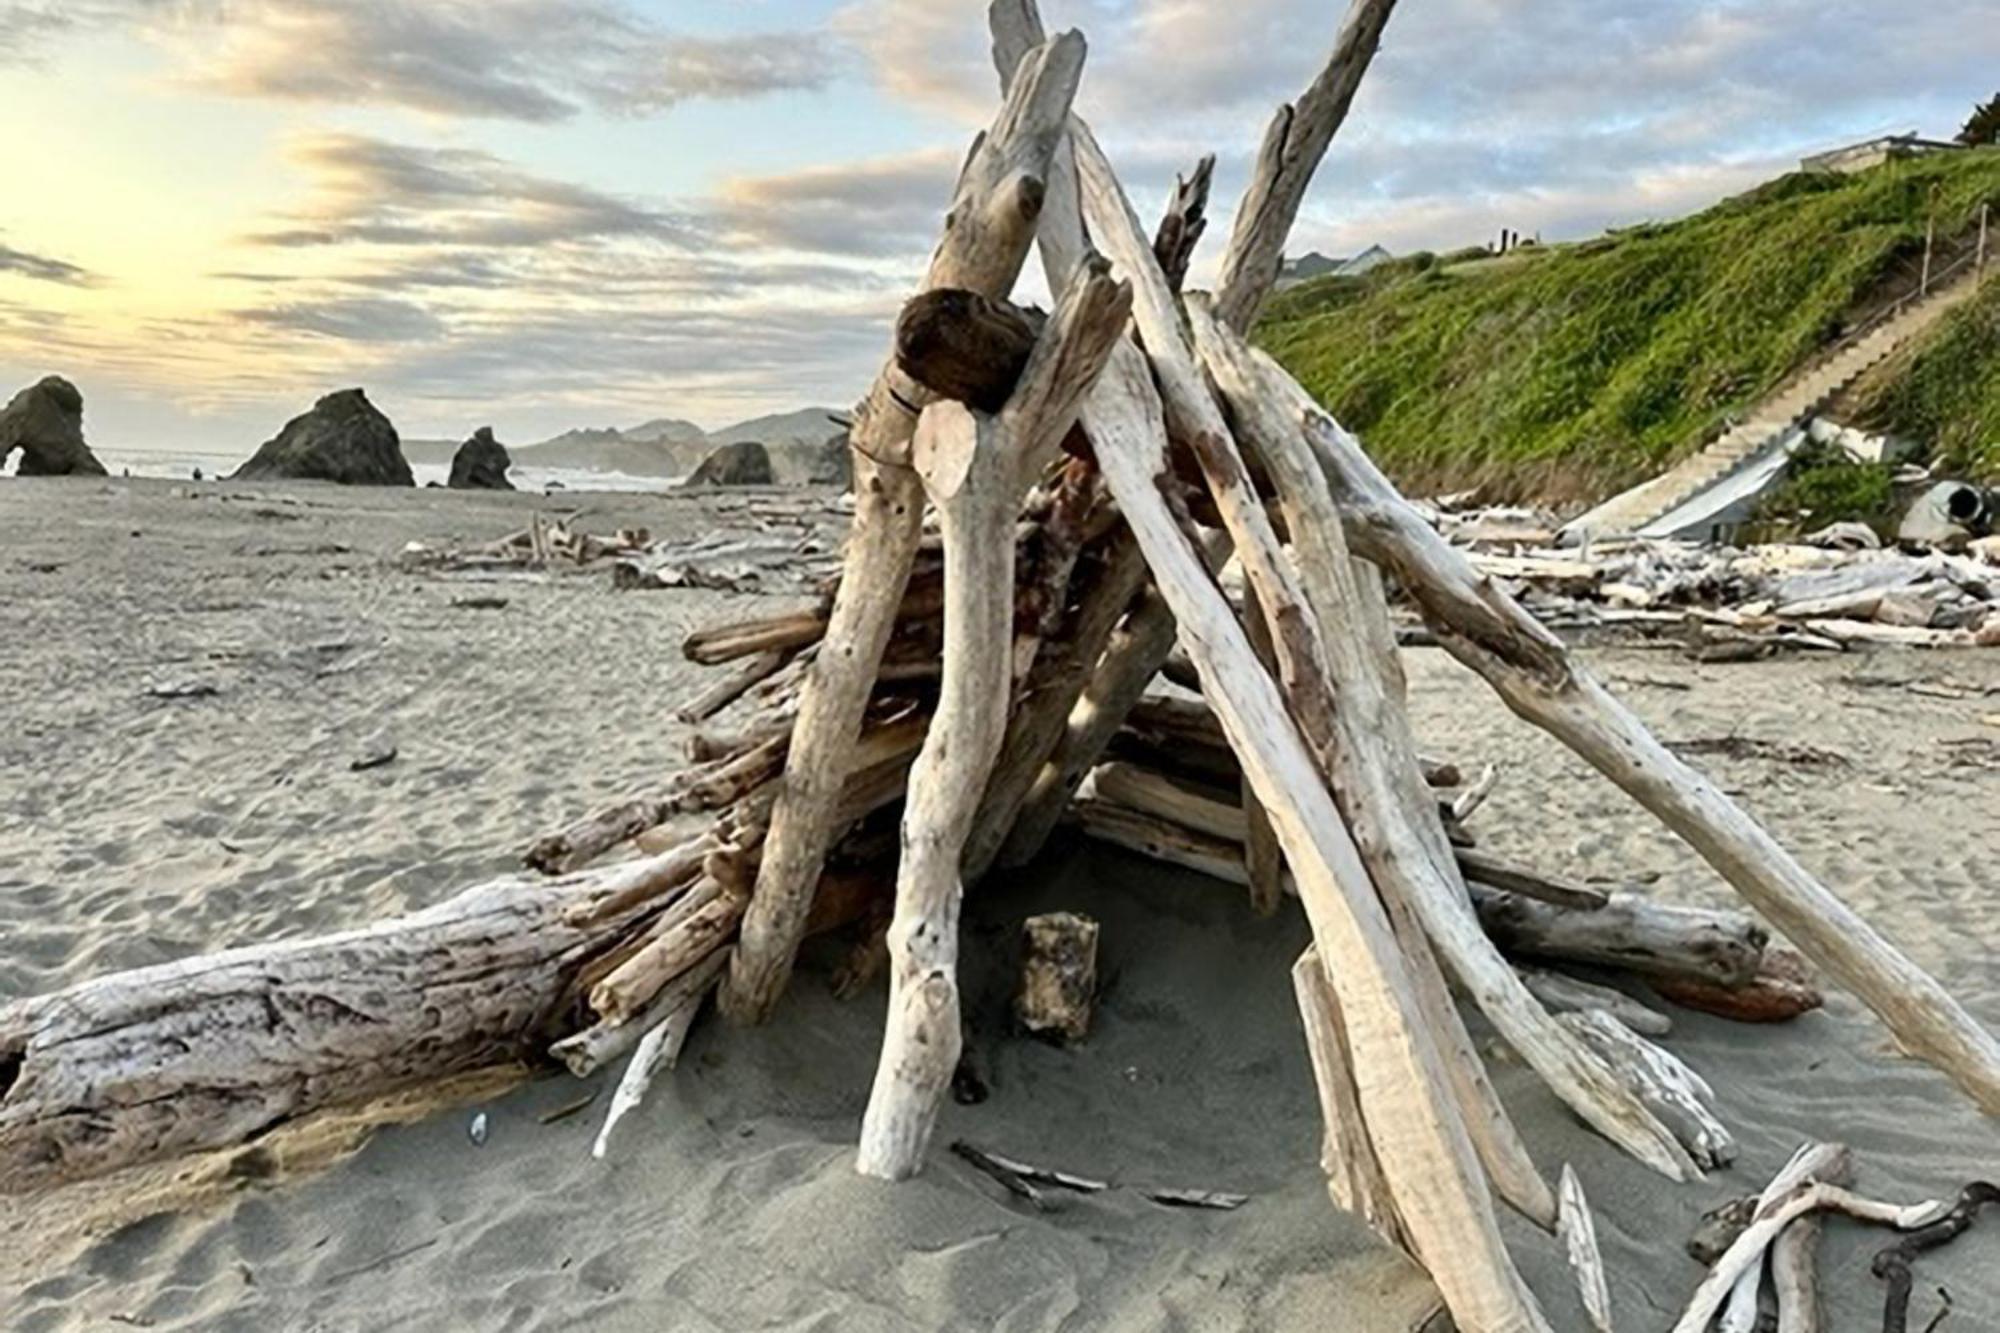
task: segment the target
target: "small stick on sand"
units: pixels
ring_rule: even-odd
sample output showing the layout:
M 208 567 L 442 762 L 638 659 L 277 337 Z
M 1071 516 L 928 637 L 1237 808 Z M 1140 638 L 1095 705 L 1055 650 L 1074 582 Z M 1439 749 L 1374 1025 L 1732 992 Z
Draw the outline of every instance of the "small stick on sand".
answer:
M 1601 1333 L 1613 1333 L 1608 1285 L 1591 1213 L 1580 1182 L 1570 1165 L 1565 1163 L 1560 1174 L 1558 1234 L 1564 1245 L 1570 1264 L 1578 1282 L 1580 1298 L 1593 1325 Z
M 702 965 L 702 984 L 642 1037 L 613 1095 L 613 1099 L 590 1153 L 594 1159 L 604 1159 L 612 1131 L 622 1118 L 641 1103 L 659 1069 L 674 1069 L 694 1022 L 726 957 L 719 951 Z
M 1947 1211 L 1936 1199 L 1904 1206 L 1866 1199 L 1827 1182 L 1804 1185 L 1773 1208 L 1768 1209 L 1740 1235 L 1699 1286 L 1671 1333 L 1705 1333 L 1744 1271 L 1761 1261 L 1767 1248 L 1791 1222 L 1819 1209 L 1839 1211 L 1861 1220 L 1909 1231 L 1930 1224 Z
M 1839 1144 L 1807 1143 L 1800 1148 L 1759 1195 L 1756 1218 L 1776 1209 L 1800 1187 L 1814 1181 L 1845 1186 L 1851 1174 L 1852 1158 L 1848 1149 Z M 1763 1273 L 1762 1264 L 1752 1264 L 1738 1277 L 1717 1323 L 1717 1333 L 1753 1333 L 1759 1319 Z M 1816 1238 L 1819 1219 L 1807 1215 L 1792 1223 L 1773 1245 L 1782 1244 L 1786 1236 L 1809 1227 Z

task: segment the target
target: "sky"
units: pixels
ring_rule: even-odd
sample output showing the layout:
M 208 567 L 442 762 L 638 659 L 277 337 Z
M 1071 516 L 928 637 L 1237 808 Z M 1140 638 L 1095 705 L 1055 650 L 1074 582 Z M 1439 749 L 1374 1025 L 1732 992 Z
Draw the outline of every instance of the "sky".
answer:
M 510 442 L 672 415 L 707 425 L 859 397 L 884 351 L 895 309 L 922 272 L 964 151 L 997 102 L 980 0 L 0 0 L 0 394 L 58 372 L 84 390 L 90 439 L 113 449 L 249 450 L 326 391 L 362 384 L 409 438 L 461 438 L 485 423 Z M 1555 240 L 1690 211 L 1768 178 L 1811 150 L 1890 131 L 1948 136 L 2000 80 L 2000 28 L 1989 0 L 1886 6 L 1875 0 L 1401 0 L 1367 81 L 1308 198 L 1292 250 L 1443 249 L 1490 240 L 1503 226 Z M 1219 155 L 1212 228 L 1192 280 L 1211 274 L 1254 148 L 1273 109 L 1305 86 L 1331 47 L 1343 0 L 1043 0 L 1050 29 L 1077 26 L 1091 42 L 1080 103 L 1146 214 L 1204 151 Z

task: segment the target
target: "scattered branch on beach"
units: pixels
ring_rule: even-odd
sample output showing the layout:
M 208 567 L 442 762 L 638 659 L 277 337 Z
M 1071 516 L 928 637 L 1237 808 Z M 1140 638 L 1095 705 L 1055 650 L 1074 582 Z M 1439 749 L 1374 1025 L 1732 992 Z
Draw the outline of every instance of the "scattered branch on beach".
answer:
M 1910 1297 L 1913 1282 L 1912 1263 L 1919 1254 L 1944 1245 L 1970 1229 L 1986 1205 L 2000 1204 L 2000 1185 L 1977 1180 L 1963 1188 L 1950 1210 L 1942 1217 L 1922 1227 L 1876 1255 L 1870 1267 L 1875 1276 L 1887 1282 L 1883 1333 L 1906 1333 Z

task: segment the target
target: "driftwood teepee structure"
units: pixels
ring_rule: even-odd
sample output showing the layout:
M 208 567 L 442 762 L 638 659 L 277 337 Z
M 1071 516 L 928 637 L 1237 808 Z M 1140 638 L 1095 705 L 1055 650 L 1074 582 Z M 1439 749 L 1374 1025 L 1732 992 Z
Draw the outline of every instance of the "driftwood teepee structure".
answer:
M 1477 1333 L 1548 1327 L 1499 1238 L 1496 1199 L 1567 1240 L 1597 1322 L 1608 1321 L 1583 1193 L 1566 1167 L 1553 1188 L 1496 1097 L 1454 1002 L 1454 985 L 1577 1115 L 1653 1170 L 1684 1180 L 1728 1157 L 1696 1077 L 1634 1030 L 1656 1015 L 1611 994 L 1514 967 L 1508 953 L 1619 962 L 1748 1009 L 1775 1003 L 1764 929 L 1739 916 L 1660 909 L 1500 865 L 1461 846 L 1474 795 L 1442 809 L 1409 727 L 1387 602 L 1392 591 L 1517 714 L 1561 739 L 1689 842 L 1784 936 L 1990 1113 L 2000 1113 L 2000 1048 L 1933 982 L 1837 900 L 1719 790 L 1668 752 L 1544 630 L 1424 524 L 1350 437 L 1244 337 L 1271 285 L 1302 197 L 1374 54 L 1395 0 L 1356 0 L 1323 73 L 1271 123 L 1210 296 L 1179 291 L 1204 223 L 1209 163 L 1183 182 L 1154 237 L 1145 235 L 1092 131 L 1071 112 L 1086 51 L 1078 33 L 1045 36 L 1033 0 L 995 0 L 989 17 L 1005 103 L 967 157 L 931 268 L 852 427 L 856 506 L 841 577 L 819 610 L 703 631 L 686 651 L 729 672 L 683 711 L 694 722 L 739 709 L 739 729 L 700 735 L 697 764 L 661 789 L 608 807 L 535 844 L 531 873 L 479 886 L 420 914 L 329 938 L 253 948 L 115 976 L 0 1008 L 0 1189 L 33 1188 L 176 1153 L 236 1145 L 295 1115 L 462 1069 L 552 1052 L 581 1075 L 630 1054 L 613 1121 L 674 1058 L 707 994 L 737 1023 L 771 1018 L 808 933 L 862 922 L 850 983 L 886 958 L 891 1004 L 856 1165 L 886 1179 L 916 1173 L 959 1055 L 958 916 L 963 885 L 1034 855 L 1067 811 L 1098 835 L 1247 882 L 1259 911 L 1296 892 L 1316 940 L 1293 974 L 1325 1120 L 1331 1193 L 1429 1270 L 1459 1327 Z M 1057 302 L 1046 317 L 1007 303 L 1035 246 Z M 1190 661 L 1202 702 L 1146 695 L 1179 644 Z M 1233 560 L 1246 589 L 1238 606 L 1216 575 Z M 604 852 L 635 841 L 641 856 L 593 868 Z

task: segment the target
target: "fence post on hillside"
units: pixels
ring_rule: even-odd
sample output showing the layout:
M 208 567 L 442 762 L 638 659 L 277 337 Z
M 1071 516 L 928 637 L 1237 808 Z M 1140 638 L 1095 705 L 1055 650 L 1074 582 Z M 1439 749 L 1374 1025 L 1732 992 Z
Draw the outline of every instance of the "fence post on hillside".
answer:
M 1936 208 L 1938 191 L 1935 181 L 1928 192 L 1926 237 L 1919 291 L 1920 297 L 1928 293 L 1932 270 L 1935 233 Z
M 1988 240 L 1990 205 L 1982 202 L 1976 261 L 1975 266 L 1977 272 L 1983 274 L 1986 263 Z

